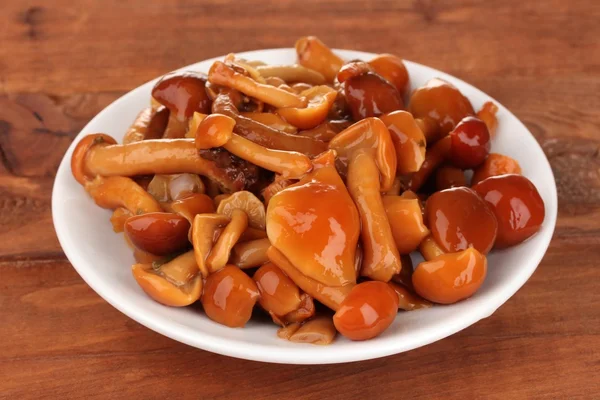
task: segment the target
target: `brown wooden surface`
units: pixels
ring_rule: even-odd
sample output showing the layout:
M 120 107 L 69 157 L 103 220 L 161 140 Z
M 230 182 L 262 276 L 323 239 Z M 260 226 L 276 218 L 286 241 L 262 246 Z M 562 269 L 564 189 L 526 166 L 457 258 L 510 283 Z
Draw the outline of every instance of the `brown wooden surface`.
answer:
M 314 399 L 391 398 L 600 399 L 600 2 L 590 0 L 514 1 L 384 1 L 380 2 L 308 1 L 135 1 L 5 0 L 0 8 L 0 337 L 0 398 L 139 398 Z M 53 176 L 68 144 L 89 119 L 123 93 L 152 78 L 180 66 L 228 52 L 292 45 L 298 36 L 315 33 L 331 46 L 390 53 L 447 71 L 481 88 L 512 110 L 536 136 L 550 160 L 556 177 L 559 197 L 559 221 L 550 249 L 529 283 L 491 317 L 447 339 L 407 353 L 367 362 L 326 366 L 280 366 L 233 359 L 194 349 L 156 334 L 119 313 L 88 288 L 66 260 L 54 234 L 50 211 Z

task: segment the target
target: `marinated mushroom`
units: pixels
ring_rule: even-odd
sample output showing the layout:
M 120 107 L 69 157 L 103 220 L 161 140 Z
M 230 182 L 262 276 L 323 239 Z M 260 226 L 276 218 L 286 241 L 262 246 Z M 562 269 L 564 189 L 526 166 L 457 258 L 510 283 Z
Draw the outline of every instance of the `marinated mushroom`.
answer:
M 412 191 L 418 191 L 438 167 L 444 163 L 449 155 L 451 147 L 451 138 L 447 136 L 438 141 L 426 152 L 425 157 L 420 169 L 412 175 L 408 183 L 408 189 Z
M 169 110 L 165 107 L 162 106 L 156 109 L 148 107 L 140 112 L 133 123 L 127 131 L 123 139 L 124 144 L 150 139 L 158 139 L 162 137 L 166 129 L 169 118 Z
M 98 206 L 109 209 L 126 208 L 131 214 L 136 215 L 162 211 L 160 204 L 149 194 L 140 187 L 136 182 L 129 178 L 118 176 L 110 177 L 98 177 L 85 185 L 85 189 L 90 195 Z
M 418 171 L 425 160 L 426 150 L 426 140 L 423 132 L 410 113 L 403 111 L 395 111 L 388 114 L 384 114 L 380 118 L 387 128 L 390 134 L 396 152 L 397 164 L 397 174 L 404 175 Z
M 483 254 L 487 254 L 494 244 L 498 230 L 498 222 L 491 208 L 474 190 L 464 187 L 459 187 L 436 192 L 427 201 L 425 213 L 428 225 L 436 242 L 447 252 L 454 252 L 473 247 Z
M 205 262 L 209 274 L 214 272 L 224 267 L 229 259 L 232 248 L 237 242 L 244 231 L 248 226 L 248 216 L 243 210 L 237 209 L 232 210 L 230 221 L 220 234 L 213 246 Z
M 469 100 L 455 87 L 449 83 L 439 78 L 434 78 L 421 87 L 415 90 L 410 99 L 408 110 L 415 118 L 426 120 L 431 120 L 436 123 L 436 132 L 428 132 L 427 141 L 432 143 L 441 137 L 449 133 L 464 117 L 471 116 L 475 114 L 474 110 Z
M 297 127 L 287 122 L 278 115 L 277 114 L 262 112 L 263 113 L 255 112 L 241 112 L 240 115 L 267 126 L 273 129 L 289 134 L 296 134 L 298 130 Z
M 243 269 L 256 267 L 264 264 L 268 262 L 267 251 L 271 244 L 268 238 L 262 238 L 264 239 L 259 239 L 240 242 L 233 246 L 229 263 L 235 265 L 240 268 Z
M 449 160 L 457 167 L 464 169 L 469 169 L 477 167 L 484 162 L 489 153 L 491 147 L 490 136 L 488 129 L 485 123 L 479 119 L 474 117 L 464 117 L 449 134 L 451 141 L 451 147 L 449 155 Z
M 271 105 L 279 108 L 284 107 L 305 107 L 307 102 L 297 95 L 275 87 L 273 86 L 260 83 L 245 75 L 236 71 L 231 67 L 222 62 L 216 61 L 210 68 L 208 79 L 210 83 L 225 86 L 237 90 L 247 95 Z
M 314 36 L 309 36 L 307 37 L 303 37 L 297 40 L 295 46 L 299 64 L 305 67 L 318 72 L 329 82 L 333 82 L 338 72 L 344 63 L 342 59 L 333 53 L 330 48 Z
M 481 119 L 486 125 L 488 129 L 490 136 L 493 138 L 495 135 L 498 124 L 497 116 L 496 115 L 498 111 L 498 107 L 492 102 L 487 101 L 477 113 L 477 118 Z
M 331 140 L 328 147 L 336 151 L 339 163 L 338 166 L 344 175 L 348 167 L 352 154 L 361 149 L 371 150 L 370 152 L 374 158 L 380 173 L 381 191 L 389 190 L 393 184 L 396 173 L 397 159 L 394 146 L 390 133 L 383 122 L 377 118 L 367 118 L 352 125 L 340 133 Z
M 110 219 L 114 232 L 117 233 L 123 232 L 126 220 L 132 216 L 131 212 L 125 208 L 121 207 L 117 207 L 114 211 Z
M 432 235 L 427 235 L 419 245 L 419 251 L 425 260 L 430 261 L 436 258 L 440 255 L 447 253 L 435 240 Z
M 380 54 L 369 61 L 368 63 L 375 72 L 393 84 L 401 95 L 407 94 L 409 87 L 409 74 L 402 60 L 397 56 L 389 54 Z
M 206 264 L 206 260 L 216 240 L 221 232 L 221 228 L 225 227 L 230 222 L 230 218 L 226 216 L 218 214 L 199 214 L 194 217 L 194 220 L 192 226 L 192 242 L 197 265 L 203 277 L 207 277 L 210 273 Z
M 415 199 L 405 199 L 398 196 L 383 196 L 382 199 L 384 207 L 391 229 L 392 233 L 397 249 L 400 254 L 408 254 L 416 250 L 424 238 L 429 234 L 429 230 L 424 223 L 419 201 Z
M 435 303 L 444 304 L 451 304 L 472 296 L 482 284 L 486 276 L 487 270 L 487 258 L 473 247 L 464 250 L 456 253 L 443 254 L 430 261 L 425 261 L 419 264 L 413 274 L 413 287 L 420 296 Z
M 204 286 L 204 291 L 201 297 L 203 308 L 207 316 L 214 321 L 229 327 L 243 327 L 248 321 L 252 314 L 253 308 L 260 296 L 259 291 L 254 281 L 239 268 L 231 265 L 228 265 L 207 277 Z
M 337 333 L 336 329 L 330 317 L 320 316 L 307 321 L 303 324 L 290 336 L 288 340 L 299 343 L 308 343 L 318 345 L 327 345 L 332 343 Z
M 235 209 L 241 209 L 247 214 L 249 226 L 260 230 L 265 230 L 266 226 L 266 213 L 264 204 L 253 194 L 247 191 L 241 191 L 232 194 L 221 200 L 217 208 L 217 213 L 225 215 L 230 217 Z
M 438 191 L 455 187 L 467 186 L 465 174 L 463 170 L 459 168 L 448 165 L 444 165 L 437 170 L 435 175 L 436 187 Z
M 140 250 L 157 255 L 164 256 L 183 250 L 189 245 L 188 236 L 188 232 L 190 228 L 190 223 L 185 218 L 173 213 L 153 212 L 140 215 L 133 216 L 127 220 L 124 226 L 125 233 L 133 245 Z
M 193 251 L 189 251 L 166 263 L 162 264 L 156 262 L 151 264 L 136 264 L 132 266 L 132 272 L 135 279 L 142 289 L 152 298 L 156 301 L 165 305 L 176 307 L 181 307 L 189 305 L 193 303 L 199 299 L 202 292 L 202 278 L 198 271 Z
M 471 184 L 474 185 L 490 177 L 507 174 L 521 174 L 521 168 L 518 162 L 513 158 L 503 155 L 495 153 L 490 153 L 486 160 L 476 169 L 474 171 Z
M 389 82 L 378 74 L 369 72 L 351 78 L 344 82 L 343 88 L 345 98 L 355 121 L 370 117 L 375 117 L 398 110 L 402 110 L 405 107 L 400 92 Z
M 357 281 L 354 271 L 354 257 L 360 229 L 360 224 L 356 208 L 343 182 L 333 167 L 329 166 L 313 170 L 296 184 L 288 187 L 273 196 L 270 201 L 267 209 L 266 226 L 268 236 L 273 246 L 283 253 L 295 267 L 308 277 L 328 286 L 340 286 Z M 318 198 L 316 202 L 309 201 Z
M 504 248 L 518 244 L 529 238 L 540 229 L 545 217 L 545 205 L 538 191 L 531 181 L 524 176 L 511 174 L 513 175 L 502 175 L 488 178 L 476 184 L 473 188 L 485 201 L 491 208 L 498 222 L 498 233 L 495 243 L 495 247 Z
M 299 308 L 301 303 L 300 291 L 297 285 L 273 263 L 267 263 L 262 266 L 254 273 L 253 278 L 258 288 L 261 295 L 259 303 L 263 309 L 276 318 L 281 319 L 287 314 Z
M 379 335 L 391 325 L 397 314 L 399 299 L 395 291 L 386 283 L 374 281 L 370 281 L 361 283 L 355 286 L 346 297 L 333 317 L 333 322 L 337 331 L 346 337 L 352 340 L 365 340 L 370 339 Z
M 308 101 L 307 106 L 302 108 L 281 108 L 277 109 L 277 113 L 286 121 L 300 129 L 310 129 L 315 127 L 324 121 L 328 114 L 334 102 L 337 95 L 336 91 L 328 86 L 323 85 L 310 88 L 299 94 Z

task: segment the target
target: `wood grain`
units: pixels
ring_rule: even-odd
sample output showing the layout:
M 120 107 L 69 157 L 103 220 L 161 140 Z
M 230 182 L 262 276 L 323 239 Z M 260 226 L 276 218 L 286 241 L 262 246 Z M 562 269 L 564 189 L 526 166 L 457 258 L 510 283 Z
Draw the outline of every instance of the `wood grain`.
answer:
M 508 1 L 318 1 L 236 2 L 222 0 L 177 2 L 96 0 L 68 1 L 6 0 L 0 18 L 0 306 L 0 398 L 188 398 L 318 399 L 380 398 L 593 399 L 600 393 L 600 291 L 598 287 L 600 256 L 600 112 L 600 3 L 581 0 L 536 2 Z M 77 132 L 99 111 L 129 89 L 170 70 L 219 54 L 261 48 L 291 46 L 298 36 L 315 33 L 331 46 L 390 53 L 447 71 L 479 87 L 512 110 L 535 135 L 551 162 L 559 192 L 559 220 L 551 247 L 532 279 L 494 315 L 443 341 L 407 353 L 367 362 L 327 366 L 280 366 L 237 360 L 197 350 L 167 339 L 129 320 L 98 297 L 79 277 L 63 256 L 52 226 L 50 200 L 53 178 L 63 154 Z

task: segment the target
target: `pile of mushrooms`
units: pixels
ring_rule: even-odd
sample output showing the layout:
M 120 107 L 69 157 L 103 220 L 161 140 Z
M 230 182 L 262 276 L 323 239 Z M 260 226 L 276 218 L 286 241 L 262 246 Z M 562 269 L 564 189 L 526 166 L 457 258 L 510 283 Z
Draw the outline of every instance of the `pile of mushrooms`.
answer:
M 476 113 L 469 100 L 448 82 L 435 78 L 409 95 L 410 77 L 401 59 L 386 53 L 369 60 L 345 62 L 316 37 L 303 37 L 296 42 L 297 65 L 268 65 L 259 61 L 241 59 L 232 54 L 213 64 L 207 75 L 197 72 L 167 74 L 154 86 L 149 107 L 141 111 L 120 143 L 103 133 L 85 136 L 77 145 L 70 160 L 73 175 L 99 207 L 112 210 L 111 222 L 115 232 L 121 232 L 134 254 L 133 277 L 147 295 L 166 306 L 181 307 L 200 302 L 209 319 L 230 327 L 244 327 L 255 312 L 265 312 L 279 328 L 277 336 L 297 343 L 331 344 L 338 332 L 351 340 L 366 340 L 382 334 L 401 312 L 456 302 L 474 295 L 487 275 L 487 253 L 493 248 L 515 245 L 535 234 L 544 220 L 544 206 L 534 186 L 522 174 L 517 161 L 489 150 L 497 127 L 496 106 L 488 102 Z M 530 217 L 519 226 L 506 221 L 526 212 Z M 414 269 L 410 254 L 418 251 L 424 259 Z M 519 210 L 510 201 L 519 199 Z

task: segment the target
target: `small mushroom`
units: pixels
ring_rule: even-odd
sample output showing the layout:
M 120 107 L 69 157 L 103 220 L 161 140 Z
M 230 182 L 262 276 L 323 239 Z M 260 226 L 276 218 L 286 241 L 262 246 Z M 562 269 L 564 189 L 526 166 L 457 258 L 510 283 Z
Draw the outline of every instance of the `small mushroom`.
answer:
M 236 71 L 231 67 L 222 62 L 215 61 L 210 69 L 208 79 L 212 84 L 225 86 L 240 91 L 246 95 L 254 98 L 276 107 L 304 107 L 306 102 L 297 95 L 272 86 L 260 83 L 245 75 Z
M 170 210 L 186 219 L 191 225 L 196 215 L 199 214 L 214 213 L 215 209 L 214 204 L 211 198 L 205 194 L 199 193 L 195 193 L 188 196 L 170 203 Z
M 378 167 L 380 178 L 382 191 L 386 191 L 390 189 L 393 184 L 396 175 L 397 163 L 396 154 L 390 133 L 384 123 L 379 118 L 366 118 L 352 125 L 340 133 L 329 142 L 329 148 L 334 149 L 337 153 L 340 168 L 343 174 L 347 169 L 350 159 L 353 153 L 360 149 L 369 149 L 373 155 Z
M 487 272 L 487 258 L 474 248 L 469 248 L 460 252 L 443 254 L 430 261 L 425 261 L 419 264 L 415 270 L 412 278 L 415 291 L 422 297 L 435 303 L 444 304 L 451 304 L 472 296 L 484 282 Z
M 147 187 L 147 191 L 158 201 L 162 203 L 166 203 L 188 197 L 194 194 L 205 193 L 205 186 L 199 176 L 195 174 L 183 173 L 185 174 L 173 174 L 169 175 L 161 174 L 157 174 L 153 176 Z
M 418 171 L 421 167 L 425 159 L 426 153 L 426 140 L 424 134 L 416 122 L 411 114 L 405 111 L 394 111 L 394 112 L 380 116 L 380 118 L 387 128 L 389 132 L 396 151 L 397 159 L 397 174 L 404 175 Z
M 315 127 L 325 120 L 334 102 L 337 95 L 337 91 L 327 86 L 326 85 L 312 87 L 299 95 L 307 99 L 308 105 L 303 108 L 278 108 L 277 112 L 284 120 L 301 129 L 310 129 Z
M 308 343 L 318 345 L 327 345 L 332 343 L 337 333 L 336 329 L 330 317 L 320 316 L 321 317 L 316 317 L 307 321 L 289 337 L 290 341 L 298 343 Z
M 377 117 L 383 114 L 404 109 L 404 103 L 401 95 L 395 86 L 379 75 L 371 72 L 367 72 L 350 78 L 344 82 L 343 87 L 344 97 L 352 115 L 353 119 L 357 121 L 369 117 Z
M 226 226 L 230 222 L 230 218 L 226 216 L 218 214 L 197 214 L 194 218 L 192 226 L 192 242 L 197 265 L 203 277 L 207 277 L 210 273 L 206 264 L 206 260 L 222 228 Z
M 383 196 L 382 199 L 386 214 L 389 221 L 395 243 L 400 254 L 408 254 L 416 250 L 424 238 L 429 234 L 429 230 L 424 223 L 419 200 L 404 199 L 399 196 Z
M 257 112 L 243 112 L 239 114 L 244 117 L 249 118 L 257 122 L 279 131 L 284 132 L 290 134 L 296 134 L 298 129 L 293 125 L 287 122 L 278 115 L 273 113 Z
M 289 340 L 290 337 L 301 327 L 301 323 L 291 323 L 293 324 L 285 325 L 278 329 L 277 334 L 278 337 L 284 339 Z
M 339 131 L 333 128 L 331 122 L 326 121 L 309 130 L 303 130 L 298 132 L 298 136 L 303 137 L 308 137 L 319 141 L 328 142 L 332 140 L 339 132 Z
M 229 259 L 231 250 L 238 240 L 241 235 L 248 225 L 248 215 L 242 210 L 238 209 L 234 209 L 231 214 L 231 220 L 223 230 L 214 244 L 208 256 L 205 261 L 206 268 L 210 274 L 224 267 Z
M 497 117 L 496 115 L 498 111 L 498 106 L 493 103 L 488 101 L 482 107 L 477 113 L 477 117 L 483 121 L 487 126 L 489 133 L 492 138 L 494 137 L 497 129 L 498 123 Z
M 169 110 L 163 106 L 158 107 L 160 108 L 154 109 L 150 107 L 146 108 L 140 112 L 133 123 L 125 134 L 123 141 L 124 144 L 150 139 L 157 139 L 162 137 L 167 127 L 169 116 Z
M 125 233 L 133 245 L 140 250 L 157 255 L 168 255 L 184 249 L 188 246 L 188 232 L 191 224 L 184 218 L 176 214 L 159 212 L 154 212 L 133 216 L 127 220 L 124 227 Z
M 273 196 L 281 191 L 286 188 L 296 183 L 299 180 L 294 179 L 290 179 L 276 178 L 272 183 L 267 186 L 262 190 L 261 194 L 265 201 L 265 204 L 268 205 L 270 200 Z
M 88 192 L 98 206 L 113 210 L 121 207 L 127 209 L 131 214 L 135 215 L 162 211 L 160 204 L 149 194 L 134 181 L 129 178 L 120 176 L 104 177 L 99 176 L 95 179 L 87 183 L 85 187 Z
M 309 294 L 303 293 L 301 296 L 301 302 L 299 308 L 285 315 L 282 322 L 286 324 L 291 323 L 295 323 L 304 321 L 314 316 L 315 314 L 315 307 L 313 299 Z
M 231 139 L 233 132 L 233 128 L 235 125 L 235 120 L 232 118 L 222 114 L 217 113 L 209 115 L 200 122 L 196 131 L 195 139 L 196 149 L 209 149 L 223 146 Z
M 217 209 L 217 213 L 231 217 L 235 209 L 241 209 L 247 214 L 249 222 L 249 226 L 260 230 L 264 231 L 266 226 L 265 219 L 265 208 L 263 203 L 253 194 L 247 191 L 242 191 L 231 194 L 219 202 Z
M 229 265 L 210 275 L 206 280 L 201 300 L 206 315 L 212 320 L 224 325 L 231 327 L 243 327 L 248 321 L 252 314 L 253 308 L 260 295 L 259 291 L 254 281 L 240 269 L 231 265 Z
M 355 284 L 351 283 L 340 286 L 327 286 L 305 275 L 299 270 L 278 250 L 272 246 L 267 251 L 267 255 L 270 261 L 280 268 L 300 288 L 309 295 L 334 311 L 338 309 L 340 305 Z
M 200 124 L 208 115 L 208 114 L 199 113 L 195 111 L 191 119 L 190 120 L 189 119 L 187 132 L 185 134 L 185 138 L 194 138 L 196 137 L 198 128 Z
M 518 162 L 514 159 L 508 156 L 496 153 L 491 153 L 484 162 L 478 167 L 474 171 L 471 184 L 473 186 L 482 181 L 490 177 L 508 174 L 521 174 L 521 168 Z
M 237 266 L 242 269 L 253 268 L 264 264 L 268 262 L 267 251 L 271 244 L 267 238 L 252 240 L 243 242 L 237 241 L 239 242 L 232 247 L 229 263 Z
M 394 85 L 401 95 L 407 94 L 409 87 L 409 77 L 408 72 L 403 62 L 399 57 L 389 54 L 380 54 L 369 61 L 368 64 L 372 67 L 374 71 Z
M 232 192 L 242 189 L 244 182 L 237 177 L 231 177 L 226 170 L 221 168 L 213 161 L 198 156 L 198 152 L 192 139 L 161 139 L 157 140 L 148 140 L 121 145 L 114 144 L 90 147 L 86 157 L 82 157 L 82 164 L 73 171 L 75 176 L 81 170 L 92 176 L 131 176 L 161 174 L 172 174 L 189 173 L 207 176 L 218 183 L 225 191 Z M 88 141 L 86 136 L 82 141 Z
M 191 118 L 194 112 L 198 112 L 206 114 L 210 113 L 211 102 L 206 91 L 206 86 L 207 78 L 205 74 L 198 72 L 187 72 L 181 73 L 175 72 L 163 76 L 155 85 L 152 90 L 152 97 L 161 104 L 167 107 L 174 118 L 180 121 L 186 121 Z
M 313 85 L 322 85 L 326 83 L 325 77 L 320 73 L 312 69 L 296 64 L 291 65 L 271 65 L 257 66 L 256 70 L 263 78 L 276 77 L 286 82 L 304 82 Z
M 414 91 L 410 99 L 408 111 L 413 115 L 415 119 L 430 119 L 438 126 L 434 131 L 423 130 L 427 135 L 427 142 L 432 143 L 449 133 L 464 117 L 474 115 L 475 113 L 471 104 L 467 98 L 455 87 L 449 83 L 439 78 L 434 78 L 429 81 L 423 86 Z
M 312 36 L 304 37 L 297 40 L 295 46 L 299 64 L 305 67 L 318 72 L 329 82 L 333 82 L 338 72 L 344 63 L 342 59 L 333 53 L 329 47 L 328 47 L 316 37 Z
M 137 282 L 144 291 L 152 298 L 158 302 L 168 306 L 181 307 L 189 305 L 193 303 L 199 299 L 202 291 L 202 277 L 198 272 L 198 268 L 196 264 L 193 251 L 189 251 L 162 265 L 158 263 L 146 264 L 136 264 L 132 266 L 132 273 Z
M 402 266 L 399 254 L 381 196 L 381 186 L 378 177 L 379 171 L 371 150 L 359 149 L 353 153 L 349 164 L 347 180 L 348 189 L 357 206 L 361 219 L 362 225 L 361 234 L 363 249 L 363 258 L 361 274 L 375 280 L 386 282 L 390 280 L 394 274 L 400 273 Z

